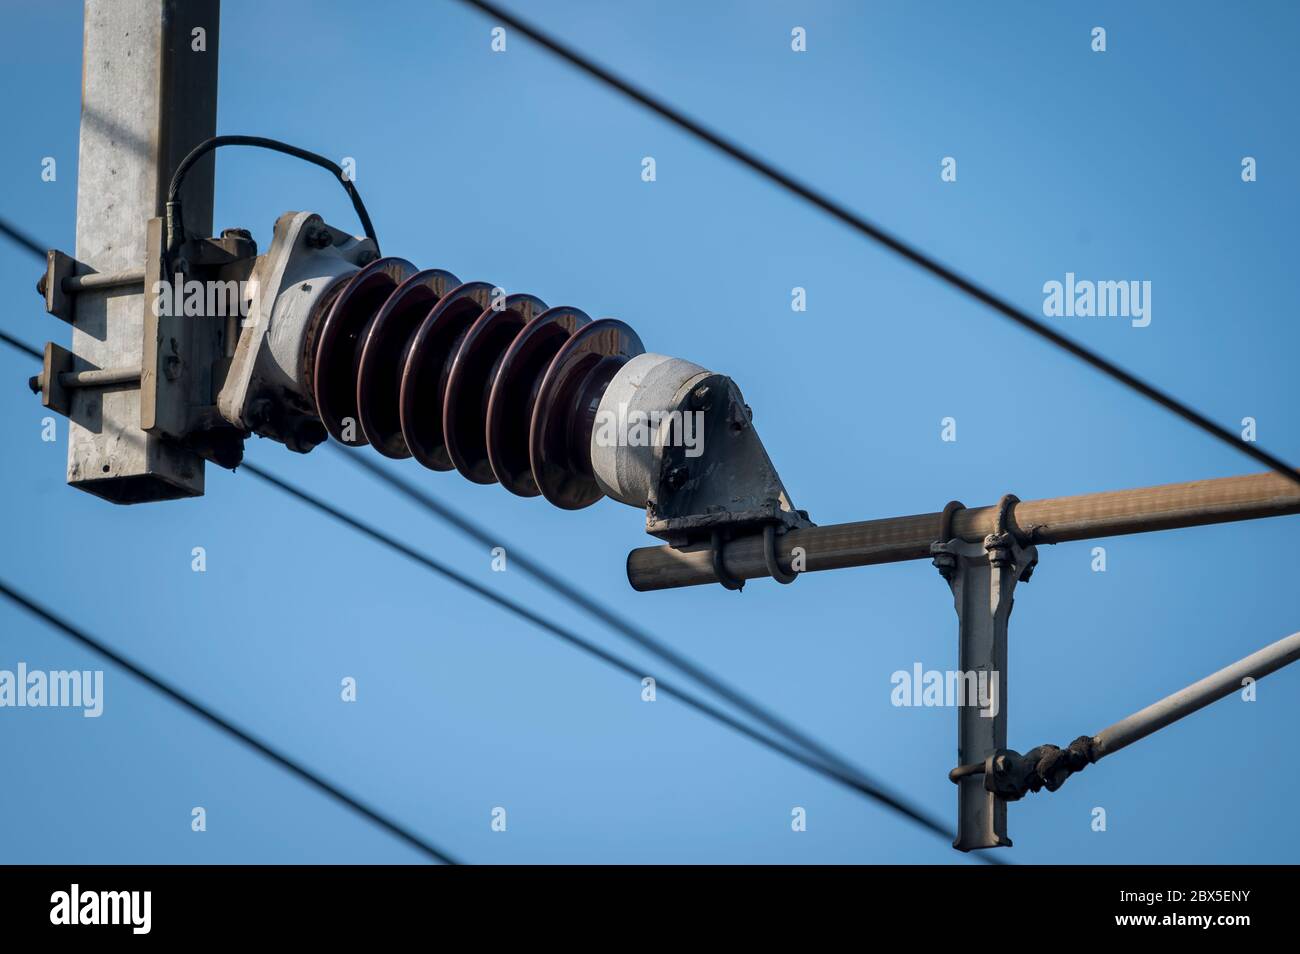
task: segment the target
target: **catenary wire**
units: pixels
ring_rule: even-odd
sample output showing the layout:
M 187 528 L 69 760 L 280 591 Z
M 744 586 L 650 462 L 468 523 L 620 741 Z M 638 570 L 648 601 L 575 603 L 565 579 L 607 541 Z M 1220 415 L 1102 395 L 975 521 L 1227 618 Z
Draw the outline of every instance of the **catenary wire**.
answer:
M 641 669 L 564 628 L 507 599 L 307 492 L 248 462 L 239 465 L 260 479 L 415 562 L 443 576 L 585 652 L 636 678 L 644 677 Z M 889 792 L 847 763 L 828 764 L 760 732 L 705 701 L 658 680 L 657 687 L 702 714 L 807 768 L 897 812 L 929 831 L 950 840 L 953 836 L 940 822 L 899 796 Z M 25 353 L 35 354 L 35 350 L 6 334 L 0 339 Z M 981 855 L 978 860 L 992 864 L 1007 864 L 1000 859 Z
M 661 680 L 658 685 L 690 706 L 758 742 L 902 814 L 923 827 L 947 839 L 952 837 L 940 822 L 870 780 L 860 771 L 813 741 L 809 752 L 817 752 L 825 762 L 817 761 L 757 731 L 713 706 L 686 693 L 666 687 Z M 377 530 L 249 463 L 244 463 L 244 467 L 256 476 L 425 566 L 453 580 L 625 672 L 640 678 L 640 670 L 616 656 L 460 575 Z M 38 351 L 5 334 L 6 342 L 33 356 L 40 356 Z M 457 525 L 467 532 L 483 533 L 468 519 L 458 516 Z M 773 721 L 799 736 L 803 735 L 772 714 L 768 714 Z M 706 676 L 703 670 L 693 666 L 694 670 Z M 979 856 L 996 864 L 996 859 Z M 602 608 L 588 600 L 597 611 Z M 745 698 L 732 690 L 737 699 Z M 690 661 L 680 657 L 690 667 Z M 666 646 L 662 648 L 674 656 Z
M 136 677 L 175 702 L 335 799 L 438 862 L 451 865 L 460 863 L 449 854 L 330 783 L 295 761 L 191 698 L 186 694 L 57 615 L 0 578 L 0 593 L 19 606 Z
M 246 462 L 239 466 L 259 479 L 418 564 L 609 665 L 637 679 L 644 678 L 644 670 L 520 604 L 515 602 L 334 506 L 321 498 L 287 482 L 254 464 Z M 929 831 L 951 841 L 952 835 L 942 824 L 923 810 L 871 780 L 850 774 L 762 733 L 708 702 L 657 679 L 657 687 L 697 711 L 762 745 L 901 814 Z M 998 859 L 978 855 L 980 860 L 990 863 L 1001 863 Z
M 503 546 L 510 555 L 511 563 L 585 613 L 674 667 L 717 695 L 786 738 L 848 774 L 863 775 L 862 771 L 807 734 L 695 662 L 568 582 L 543 564 L 412 483 L 363 456 L 349 453 L 340 445 L 332 442 L 328 445 L 343 457 L 358 465 L 418 506 L 457 529 L 466 536 L 488 547 Z
M 0 330 L 0 340 L 11 347 L 38 360 L 43 360 L 43 355 L 41 351 L 12 336 L 3 330 Z
M 46 259 L 46 250 L 34 239 L 0 217 L 0 233 L 42 260 Z
M 1248 443 L 1179 400 L 1081 344 L 1056 331 L 1023 310 L 817 190 L 716 131 L 682 113 L 649 92 L 601 66 L 544 31 L 486 0 L 460 0 L 527 36 L 562 59 L 744 165 L 776 185 L 806 201 L 1019 325 L 1171 412 L 1206 433 L 1300 485 L 1300 474 L 1289 464 L 1253 443 Z

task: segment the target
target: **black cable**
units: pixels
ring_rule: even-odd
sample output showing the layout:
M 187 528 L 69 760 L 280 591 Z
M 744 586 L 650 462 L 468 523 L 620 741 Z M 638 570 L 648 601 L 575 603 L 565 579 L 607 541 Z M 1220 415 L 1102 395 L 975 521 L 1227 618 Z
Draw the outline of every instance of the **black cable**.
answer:
M 10 335 L 6 332 L 0 330 L 0 340 L 17 350 L 33 357 L 39 361 L 43 361 L 44 357 L 43 352 Z
M 223 146 L 231 145 L 259 147 L 289 155 L 315 164 L 330 171 L 339 179 L 349 196 L 360 220 L 366 236 L 374 242 L 377 250 L 379 245 L 371 220 L 359 193 L 352 181 L 340 166 L 322 155 L 270 138 L 239 135 L 223 135 L 206 139 L 187 154 L 177 167 L 171 179 L 167 195 L 167 248 L 173 251 L 183 239 L 183 226 L 179 194 L 185 176 L 193 165 L 207 153 Z
M 819 762 L 759 732 L 706 702 L 657 681 L 657 685 L 701 713 L 769 748 L 902 814 L 932 832 L 951 841 L 952 835 L 940 822 L 886 790 L 851 765 L 810 740 L 809 750 L 821 754 L 826 763 Z M 482 586 L 343 512 L 245 461 L 241 466 L 256 476 L 418 563 L 446 577 L 607 663 L 639 679 L 643 674 L 640 669 Z M 21 351 L 40 357 L 38 351 L 4 334 L 0 339 Z M 799 737 L 800 733 L 773 715 L 767 714 L 779 726 Z M 459 517 L 461 529 L 481 532 L 468 520 Z M 1005 863 L 989 856 L 979 856 L 981 860 L 995 864 Z M 591 612 L 598 612 L 602 607 L 593 602 Z
M 44 260 L 46 259 L 47 252 L 38 242 L 3 219 L 0 219 L 0 233 Z
M 312 494 L 286 482 L 246 461 L 240 466 L 259 479 L 392 550 L 607 664 L 639 680 L 645 676 L 644 671 L 614 654 L 405 544 L 380 530 L 346 513 Z M 879 784 L 864 777 L 855 777 L 835 767 L 813 759 L 808 755 L 762 733 L 702 699 L 657 679 L 656 686 L 695 710 L 762 745 L 899 813 L 931 832 L 951 841 L 953 834 L 922 809 L 887 791 Z M 1001 860 L 981 854 L 979 860 L 999 865 Z
M 699 139 L 720 150 L 772 182 L 813 205 L 961 291 L 1187 421 L 1198 428 L 1300 485 L 1300 474 L 1286 462 L 1239 437 L 1163 391 L 1147 383 L 1093 351 L 1054 330 L 1026 312 L 788 174 L 748 150 L 689 117 L 639 87 L 600 66 L 534 26 L 523 21 L 496 4 L 480 0 L 460 0 L 466 4 L 492 16 L 536 42 L 563 59 Z
M 29 612 L 127 671 L 185 708 L 196 714 L 355 811 L 437 861 L 450 865 L 459 864 L 450 855 L 364 804 L 190 698 L 161 679 L 132 662 L 101 642 L 75 627 L 0 579 L 0 593 Z
M 584 612 L 684 673 L 698 683 L 783 736 L 847 774 L 865 778 L 865 773 L 852 764 L 690 659 L 570 584 L 516 547 L 486 530 L 471 520 L 408 481 L 389 472 L 386 468 L 331 441 L 330 447 L 435 516 L 451 525 L 468 537 L 487 547 L 503 546 L 509 554 L 512 564 Z

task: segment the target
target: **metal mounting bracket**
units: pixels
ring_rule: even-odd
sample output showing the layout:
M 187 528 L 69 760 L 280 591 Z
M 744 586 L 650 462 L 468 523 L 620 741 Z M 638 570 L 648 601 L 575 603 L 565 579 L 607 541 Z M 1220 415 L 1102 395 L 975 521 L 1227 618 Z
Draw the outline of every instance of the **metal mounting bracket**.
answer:
M 326 225 L 317 213 L 287 211 L 276 220 L 270 249 L 254 263 L 249 283 L 253 291 L 244 327 L 230 353 L 229 367 L 216 400 L 222 418 L 239 428 L 278 440 L 296 452 L 306 453 L 328 437 L 305 386 L 303 364 L 310 345 L 311 320 L 341 281 L 378 255 L 374 243 Z
M 806 513 L 795 509 L 752 423 L 752 412 L 735 383 L 726 375 L 710 373 L 690 380 L 674 397 L 669 406 L 679 416 L 694 414 L 702 418 L 701 454 L 693 458 L 680 443 L 663 442 L 656 448 L 658 481 L 653 482 L 646 509 L 646 532 L 679 546 L 703 539 L 726 539 L 772 526 L 783 530 L 812 525 Z
M 959 687 L 986 686 L 990 706 L 983 707 L 970 698 L 958 699 L 958 766 L 984 762 L 1007 747 L 1007 631 L 1016 583 L 1029 580 L 1038 559 L 1030 535 L 1015 527 L 1011 511 L 1018 498 L 1006 494 L 1000 503 L 994 531 L 980 543 L 969 543 L 951 534 L 951 515 L 963 505 L 954 502 L 945 507 L 939 541 L 931 545 L 933 563 L 950 586 L 959 622 Z M 985 777 L 970 775 L 954 779 L 958 787 L 958 827 L 953 846 L 962 851 L 1012 845 L 1007 832 L 1006 798 L 985 786 Z

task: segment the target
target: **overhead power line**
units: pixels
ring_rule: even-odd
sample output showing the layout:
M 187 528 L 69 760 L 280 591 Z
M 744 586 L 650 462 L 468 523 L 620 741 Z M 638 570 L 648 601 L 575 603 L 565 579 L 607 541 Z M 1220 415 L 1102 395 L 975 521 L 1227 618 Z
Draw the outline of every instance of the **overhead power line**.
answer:
M 452 526 L 466 536 L 487 547 L 503 546 L 510 555 L 512 564 L 602 624 L 671 665 L 717 695 L 786 738 L 848 774 L 862 776 L 861 770 L 807 734 L 673 648 L 571 584 L 523 551 L 484 528 L 407 480 L 396 475 L 367 458 L 348 453 L 339 445 L 331 443 L 331 447 L 342 456 L 355 463 L 423 509 Z
M 459 864 L 452 856 L 309 770 L 290 757 L 283 754 L 191 698 L 186 694 L 52 612 L 0 578 L 0 593 L 32 614 L 136 677 L 184 708 L 192 712 L 277 764 L 425 854 L 432 859 L 444 864 Z
M 644 678 L 644 672 L 629 662 L 464 576 L 311 494 L 245 461 L 241 467 L 260 479 L 428 569 L 441 575 L 568 643 L 635 678 Z M 681 701 L 694 710 L 809 769 L 895 811 L 929 831 L 950 841 L 952 834 L 935 818 L 903 798 L 890 792 L 847 763 L 828 763 L 764 734 L 704 700 L 657 679 L 658 688 Z M 1 340 L 30 355 L 35 349 L 5 334 Z M 980 855 L 980 860 L 994 864 L 1005 863 L 990 857 Z M 468 527 L 473 524 L 460 517 Z
M 490 15 L 534 41 L 577 68 L 624 95 L 702 141 L 733 158 L 776 185 L 802 199 L 1024 328 L 1161 406 L 1210 435 L 1300 485 L 1300 476 L 1291 465 L 1207 418 L 1184 403 L 1081 344 L 1061 334 L 1023 310 L 841 204 L 716 131 L 671 106 L 639 86 L 601 66 L 538 27 L 522 20 L 498 5 L 484 0 L 459 0 Z
M 265 482 L 414 562 L 472 592 L 497 606 L 636 679 L 646 676 L 644 670 L 566 628 L 519 604 L 332 505 L 319 497 L 289 483 L 246 461 L 241 467 Z M 947 840 L 952 838 L 951 832 L 924 810 L 857 772 L 851 773 L 813 758 L 807 753 L 766 735 L 699 697 L 656 678 L 657 688 L 717 722 L 786 757 L 883 805 Z M 981 855 L 981 860 L 996 862 Z
M 0 340 L 15 349 L 39 360 L 43 360 L 43 355 L 41 351 L 12 336 L 6 332 L 0 330 Z
M 46 257 L 46 249 L 24 232 L 0 217 L 0 233 L 14 242 L 28 250 L 44 261 Z

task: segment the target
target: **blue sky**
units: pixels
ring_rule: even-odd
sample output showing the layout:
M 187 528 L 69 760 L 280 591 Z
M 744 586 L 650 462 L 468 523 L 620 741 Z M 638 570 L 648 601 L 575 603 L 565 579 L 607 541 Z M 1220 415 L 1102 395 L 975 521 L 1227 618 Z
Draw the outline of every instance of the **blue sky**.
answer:
M 224 2 L 218 132 L 271 135 L 357 164 L 357 179 L 387 253 L 629 322 L 648 346 L 734 376 L 793 499 L 820 524 L 935 511 L 953 497 L 975 505 L 1255 472 L 1253 464 L 1047 347 L 512 35 L 504 55 L 490 52 L 491 20 L 451 2 L 367 5 Z M 1295 155 L 1296 8 L 1288 4 L 1064 4 L 677 2 L 515 4 L 514 9 L 1020 304 L 1039 311 L 1044 281 L 1078 277 L 1152 282 L 1152 323 L 1054 317 L 1054 326 L 1169 389 L 1228 427 L 1254 416 L 1263 447 L 1300 457 L 1294 366 Z M 939 839 L 661 697 L 643 704 L 638 684 L 291 502 L 249 477 L 209 467 L 206 498 L 122 509 L 63 486 L 66 441 L 41 442 L 41 406 L 26 390 L 30 359 L 0 350 L 0 486 L 5 528 L 0 575 L 468 862 L 970 862 Z M 640 513 L 609 500 L 574 514 L 405 462 L 394 467 L 552 566 L 947 820 L 954 817 L 955 711 L 891 706 L 891 672 L 955 667 L 956 622 L 947 588 L 927 562 L 814 573 L 787 587 L 755 581 L 740 596 L 712 587 L 637 595 L 623 577 L 625 551 L 647 543 Z M 0 710 L 0 862 L 414 862 L 421 856 L 110 667 L 101 719 L 65 710 Z M 1108 572 L 1091 572 L 1091 541 L 1042 548 L 1034 580 L 1019 590 L 1010 643 L 1010 745 L 1021 750 L 1091 732 L 1298 628 L 1292 517 L 1107 540 Z M 1074 777 L 1061 791 L 1010 806 L 1017 862 L 1291 862 L 1300 850 L 1293 800 L 1300 671 L 1265 679 L 1253 705 L 1230 698 Z M 0 213 L 43 241 L 70 250 L 74 235 L 81 31 L 78 2 L 4 5 Z M 301 457 L 254 439 L 247 458 L 341 503 L 468 574 L 636 659 L 644 658 L 515 572 L 491 573 L 489 555 L 408 506 L 331 452 Z M 356 225 L 344 193 L 320 170 L 247 149 L 218 155 L 216 227 L 249 226 L 264 248 L 282 210 L 312 208 L 342 228 Z M 5 602 L 0 604 L 0 668 L 101 668 L 99 661 Z M 0 248 L 5 330 L 34 343 L 69 338 L 32 292 L 34 260 L 13 247 Z M 359 702 L 339 702 L 342 677 L 357 678 Z M 808 52 L 790 51 L 791 27 L 807 28 Z M 1241 157 L 1257 158 L 1258 182 L 1241 182 Z M 191 573 L 192 547 L 207 548 L 207 573 Z M 957 182 L 940 181 L 942 157 L 958 159 Z M 807 288 L 807 312 L 790 311 L 792 287 Z M 791 807 L 807 809 L 807 832 L 791 832 Z M 939 440 L 943 417 L 957 418 L 958 441 Z M 192 807 L 207 809 L 207 832 L 190 831 Z M 1108 52 L 1089 49 L 1096 25 L 1108 29 Z M 657 182 L 641 181 L 642 157 L 656 157 Z M 40 180 L 44 156 L 58 159 L 57 181 Z M 507 808 L 508 831 L 489 828 L 495 806 Z M 1092 808 L 1106 808 L 1107 832 L 1091 831 Z

